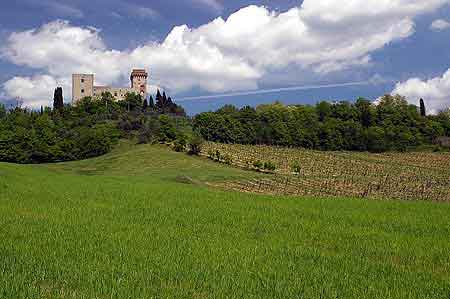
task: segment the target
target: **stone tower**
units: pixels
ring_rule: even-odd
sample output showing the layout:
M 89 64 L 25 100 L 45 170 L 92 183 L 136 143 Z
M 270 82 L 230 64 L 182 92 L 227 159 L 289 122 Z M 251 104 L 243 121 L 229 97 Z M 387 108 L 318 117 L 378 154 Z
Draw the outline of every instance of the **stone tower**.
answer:
M 147 84 L 148 74 L 146 70 L 142 69 L 134 69 L 131 74 L 130 78 L 131 82 L 131 87 L 135 92 L 135 93 L 140 95 L 145 99 L 147 95 Z
M 85 97 L 89 97 L 93 96 L 94 88 L 94 75 L 92 74 L 73 74 L 72 77 L 72 100 L 74 103 Z

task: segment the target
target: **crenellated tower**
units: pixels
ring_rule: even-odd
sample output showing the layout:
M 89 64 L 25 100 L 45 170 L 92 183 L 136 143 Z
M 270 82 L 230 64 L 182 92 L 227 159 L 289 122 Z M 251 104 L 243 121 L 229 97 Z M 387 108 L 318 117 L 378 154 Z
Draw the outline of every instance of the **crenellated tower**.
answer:
M 146 70 L 144 69 L 134 69 L 131 74 L 130 78 L 131 84 L 131 88 L 138 94 L 142 96 L 142 98 L 146 98 L 147 94 L 147 84 L 148 74 Z

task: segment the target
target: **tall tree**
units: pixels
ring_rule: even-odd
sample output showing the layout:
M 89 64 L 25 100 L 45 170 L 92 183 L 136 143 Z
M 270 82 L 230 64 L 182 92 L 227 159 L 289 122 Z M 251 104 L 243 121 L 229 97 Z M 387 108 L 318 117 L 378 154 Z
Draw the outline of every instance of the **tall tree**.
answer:
M 148 107 L 148 103 L 147 99 L 144 99 L 143 104 L 142 110 L 145 112 L 146 110 L 147 112 Z
M 163 91 L 163 96 L 162 97 L 163 101 L 163 105 L 166 106 L 167 106 L 167 97 L 165 91 Z
M 6 109 L 4 105 L 0 103 L 0 118 L 1 118 L 5 117 L 7 113 Z
M 421 97 L 420 102 L 420 115 L 423 117 L 427 116 L 426 115 L 426 109 L 425 104 L 423 99 Z
M 153 97 L 154 96 L 150 96 L 149 103 L 149 107 L 151 110 L 155 110 L 155 103 Z
M 56 110 L 62 110 L 64 107 L 63 94 L 63 90 L 61 87 L 57 87 L 55 90 L 54 94 L 53 109 Z
M 163 98 L 158 88 L 156 96 L 156 106 L 157 110 L 161 112 L 162 111 L 164 107 Z

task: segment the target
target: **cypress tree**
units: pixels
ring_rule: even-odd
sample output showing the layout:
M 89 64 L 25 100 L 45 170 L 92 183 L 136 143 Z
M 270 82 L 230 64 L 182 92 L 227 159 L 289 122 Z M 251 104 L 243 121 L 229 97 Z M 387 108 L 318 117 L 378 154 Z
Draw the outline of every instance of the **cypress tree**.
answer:
M 163 102 L 164 106 L 166 106 L 168 102 L 167 97 L 165 91 L 163 91 Z
M 56 88 L 54 94 L 53 109 L 56 110 L 62 110 L 64 107 L 63 95 L 63 91 L 61 87 L 57 87 L 59 88 Z
M 426 109 L 425 104 L 423 99 L 421 97 L 420 102 L 420 115 L 423 117 L 427 116 L 426 115 Z
M 147 99 L 144 99 L 143 104 L 142 110 L 145 111 L 148 109 L 148 103 Z
M 152 96 L 150 96 L 149 102 L 149 106 L 151 110 L 155 110 L 155 104 L 154 100 Z
M 156 105 L 157 111 L 158 109 L 161 113 L 163 111 L 164 105 L 163 101 L 163 97 L 162 97 L 160 92 L 158 88 L 156 98 Z

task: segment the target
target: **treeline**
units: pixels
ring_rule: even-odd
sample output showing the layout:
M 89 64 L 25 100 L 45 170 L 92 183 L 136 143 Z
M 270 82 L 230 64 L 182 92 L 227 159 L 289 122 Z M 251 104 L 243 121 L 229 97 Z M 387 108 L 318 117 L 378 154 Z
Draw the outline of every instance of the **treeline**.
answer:
M 86 97 L 74 105 L 64 105 L 62 101 L 62 94 L 60 90 L 55 90 L 54 108 L 42 108 L 38 111 L 18 108 L 8 111 L 0 104 L 0 161 L 20 163 L 41 163 L 84 159 L 101 155 L 108 153 L 120 138 L 138 139 L 140 143 L 155 142 L 168 142 L 188 135 L 191 127 L 190 120 L 186 118 L 183 108 L 175 104 L 168 98 L 158 92 L 156 102 L 151 105 L 138 95 L 128 93 L 124 101 L 116 101 L 110 93 L 105 93 L 99 98 Z
M 408 104 L 404 97 L 385 95 L 376 106 L 368 100 L 360 98 L 355 103 L 345 102 L 333 103 L 321 102 L 316 105 L 305 105 L 285 106 L 279 103 L 259 106 L 255 109 L 247 106 L 241 109 L 228 105 L 214 112 L 201 113 L 194 118 L 193 126 L 206 140 L 224 143 L 255 144 L 290 146 L 321 150 L 341 150 L 383 152 L 392 150 L 403 151 L 433 144 L 437 137 L 444 136 L 450 136 L 450 119 L 449 114 L 443 112 L 435 116 L 426 116 L 423 100 L 420 108 Z

